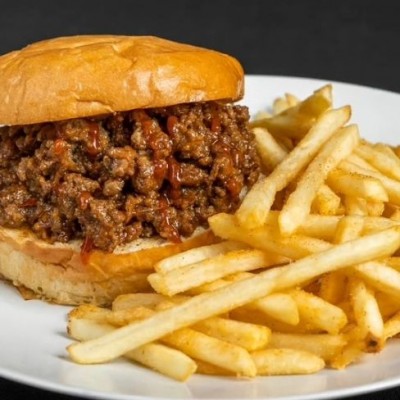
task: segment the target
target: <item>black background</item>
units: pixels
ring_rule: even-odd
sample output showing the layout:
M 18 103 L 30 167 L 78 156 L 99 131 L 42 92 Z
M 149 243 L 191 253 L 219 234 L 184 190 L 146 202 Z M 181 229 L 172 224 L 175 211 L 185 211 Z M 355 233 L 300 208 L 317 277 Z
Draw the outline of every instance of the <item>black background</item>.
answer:
M 400 2 L 382 0 L 314 1 L 207 0 L 203 1 L 175 0 L 155 1 L 147 0 L 116 0 L 22 1 L 0 0 L 0 54 L 19 48 L 31 42 L 55 36 L 65 35 L 102 33 L 144 35 L 150 34 L 211 48 L 234 55 L 241 61 L 247 73 L 254 74 L 301 76 L 356 83 L 400 92 L 400 50 Z M 0 378 L 0 398 L 6 400 L 25 398 L 32 400 L 65 400 L 71 398 L 20 385 Z M 360 400 L 396 400 L 400 398 L 400 389 L 393 389 L 384 392 L 356 397 Z

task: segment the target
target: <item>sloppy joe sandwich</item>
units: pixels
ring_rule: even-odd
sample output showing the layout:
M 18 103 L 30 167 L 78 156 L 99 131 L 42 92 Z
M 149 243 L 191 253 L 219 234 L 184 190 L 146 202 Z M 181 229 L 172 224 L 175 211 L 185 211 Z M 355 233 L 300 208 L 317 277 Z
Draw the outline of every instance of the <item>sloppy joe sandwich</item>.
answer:
M 104 36 L 73 36 L 42 41 L 0 57 L 0 145 L 0 274 L 7 280 L 36 297 L 63 304 L 109 304 L 118 294 L 146 290 L 148 284 L 146 278 L 154 263 L 162 258 L 191 247 L 213 242 L 215 238 L 207 228 L 207 218 L 219 212 L 234 212 L 239 206 L 243 194 L 258 179 L 259 165 L 252 134 L 248 127 L 249 114 L 246 107 L 233 104 L 243 96 L 244 76 L 239 62 L 226 54 L 154 37 Z

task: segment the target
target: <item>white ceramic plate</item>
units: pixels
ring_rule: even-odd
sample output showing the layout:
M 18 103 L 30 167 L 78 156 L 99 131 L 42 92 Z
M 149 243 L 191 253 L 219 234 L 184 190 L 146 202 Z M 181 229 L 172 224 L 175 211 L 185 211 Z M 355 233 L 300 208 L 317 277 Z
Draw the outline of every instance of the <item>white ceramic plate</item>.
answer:
M 120 360 L 106 365 L 84 366 L 75 365 L 67 359 L 65 348 L 70 342 L 65 333 L 67 307 L 50 305 L 37 301 L 24 302 L 13 288 L 0 282 L 0 376 L 31 385 L 59 392 L 87 397 L 118 400 L 171 399 L 189 398 L 198 399 L 223 399 L 318 400 L 336 398 L 374 391 L 400 384 L 400 343 L 392 342 L 380 355 L 368 355 L 359 363 L 341 372 L 328 370 L 309 376 L 268 377 L 251 380 L 239 380 L 227 378 L 195 376 L 187 383 L 179 383 L 142 368 Z M 341 83 L 334 83 L 334 93 L 335 105 L 351 104 L 353 108 L 353 121 L 359 123 L 363 137 L 393 143 L 400 142 L 400 95 L 379 90 Z M 289 91 L 302 98 L 308 96 L 311 92 L 327 82 L 308 79 L 279 77 L 251 76 L 247 78 L 246 97 L 244 101 L 253 113 L 270 105 L 275 97 Z

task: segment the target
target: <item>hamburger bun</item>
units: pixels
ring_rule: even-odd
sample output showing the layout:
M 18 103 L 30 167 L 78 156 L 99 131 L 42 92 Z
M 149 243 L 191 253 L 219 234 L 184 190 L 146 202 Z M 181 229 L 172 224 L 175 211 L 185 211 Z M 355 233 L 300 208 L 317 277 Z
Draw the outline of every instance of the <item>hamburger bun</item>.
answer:
M 213 243 L 216 239 L 210 230 L 205 231 L 200 229 L 193 235 L 178 244 L 173 244 L 160 238 L 155 238 L 138 239 L 124 246 L 120 246 L 111 253 L 107 253 L 100 250 L 94 250 L 87 255 L 87 259 L 83 259 L 81 252 L 81 242 L 77 240 L 69 243 L 56 243 L 52 244 L 39 239 L 27 230 L 0 228 L 0 277 L 9 281 L 21 291 L 25 298 L 37 298 L 59 304 L 72 305 L 88 303 L 103 306 L 109 305 L 119 294 L 151 290 L 147 280 L 148 274 L 153 271 L 153 265 L 158 261 L 166 257 L 191 248 Z
M 214 51 L 149 36 L 101 36 L 77 36 L 56 38 L 39 42 L 0 57 L 0 124 L 9 125 L 19 125 L 91 116 L 141 108 L 152 108 L 184 103 L 226 99 L 232 101 L 242 98 L 244 88 L 242 68 L 237 60 L 227 55 Z

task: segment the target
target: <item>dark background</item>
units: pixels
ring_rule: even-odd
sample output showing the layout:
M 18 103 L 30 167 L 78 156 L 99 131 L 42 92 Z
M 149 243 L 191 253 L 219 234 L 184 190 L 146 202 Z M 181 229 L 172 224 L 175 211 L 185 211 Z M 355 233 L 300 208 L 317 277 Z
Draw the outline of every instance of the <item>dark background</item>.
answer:
M 381 0 L 351 0 L 347 1 L 317 0 L 312 1 L 208 0 L 201 1 L 177 0 L 154 1 L 150 0 L 95 0 L 43 1 L 0 0 L 0 53 L 19 48 L 31 42 L 54 36 L 95 33 L 131 34 L 140 35 L 150 34 L 212 48 L 235 55 L 243 64 L 247 72 L 253 74 L 272 74 L 301 76 L 344 81 L 379 87 L 400 92 L 399 72 L 400 68 L 399 40 L 400 34 L 400 2 Z
M 211 48 L 234 55 L 241 61 L 248 74 L 259 74 L 301 76 L 356 83 L 400 92 L 400 50 L 400 3 L 392 0 L 315 1 L 205 0 L 201 1 L 177 0 L 154 1 L 150 0 L 114 0 L 24 1 L 0 0 L 0 54 L 22 47 L 31 42 L 55 36 L 66 35 L 101 33 L 144 35 L 150 34 Z M 0 398 L 6 400 L 25 398 L 32 400 L 65 400 L 71 398 L 31 388 L 0 379 Z M 358 400 L 400 400 L 400 388 L 383 392 L 357 397 Z

